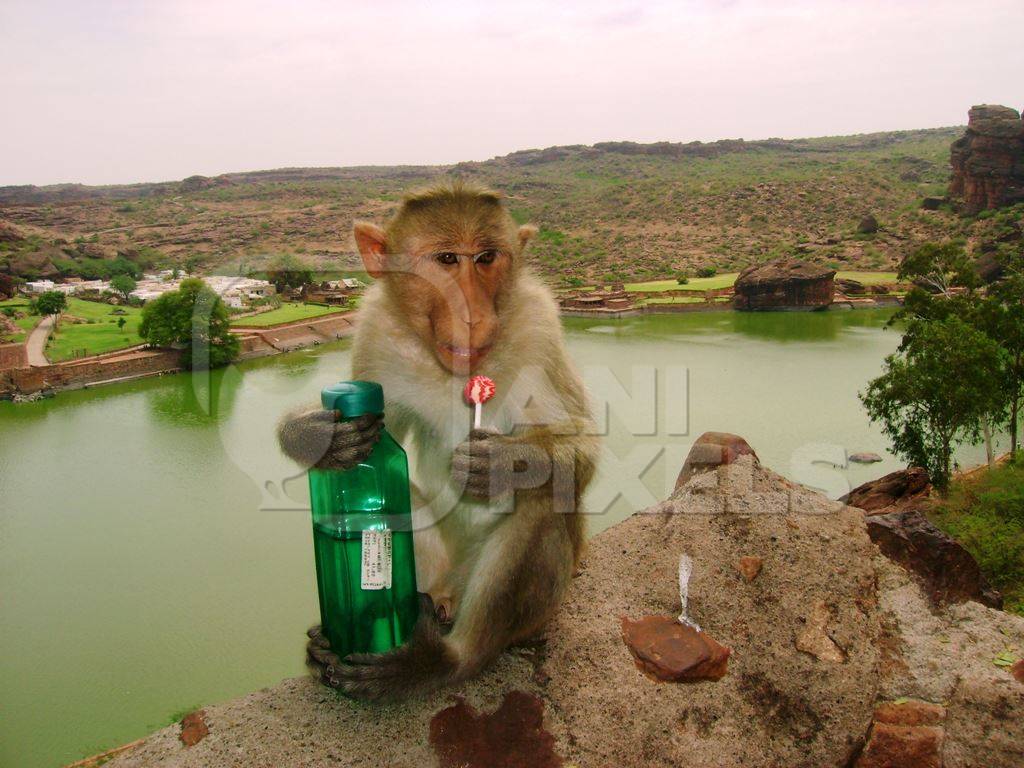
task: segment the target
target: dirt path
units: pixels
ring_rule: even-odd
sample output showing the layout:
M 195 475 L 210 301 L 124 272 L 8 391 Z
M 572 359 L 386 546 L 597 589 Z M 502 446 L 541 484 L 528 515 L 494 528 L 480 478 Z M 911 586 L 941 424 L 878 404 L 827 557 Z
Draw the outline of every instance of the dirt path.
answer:
M 32 331 L 26 342 L 26 351 L 29 366 L 46 366 L 51 364 L 45 356 L 45 345 L 53 328 L 56 316 L 50 315 L 44 318 Z

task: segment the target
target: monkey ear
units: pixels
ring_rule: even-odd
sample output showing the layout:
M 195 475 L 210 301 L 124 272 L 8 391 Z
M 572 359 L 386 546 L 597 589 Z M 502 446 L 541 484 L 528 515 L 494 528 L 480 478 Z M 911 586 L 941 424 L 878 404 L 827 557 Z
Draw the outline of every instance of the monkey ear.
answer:
M 523 250 L 527 244 L 537 233 L 538 229 L 535 225 L 529 224 L 524 224 L 519 227 L 517 233 L 520 249 Z
M 386 271 L 386 235 L 383 229 L 369 222 L 363 221 L 355 221 L 353 228 L 355 240 L 363 262 L 368 274 L 375 279 L 380 277 Z

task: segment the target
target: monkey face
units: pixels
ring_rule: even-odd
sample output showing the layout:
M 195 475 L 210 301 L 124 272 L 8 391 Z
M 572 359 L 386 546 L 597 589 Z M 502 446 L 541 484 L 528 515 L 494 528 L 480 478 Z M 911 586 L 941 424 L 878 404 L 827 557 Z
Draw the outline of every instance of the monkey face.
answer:
M 390 280 L 410 323 L 444 368 L 456 374 L 467 374 L 477 369 L 497 340 L 499 325 L 497 304 L 511 266 L 511 256 L 501 243 L 475 238 L 461 242 L 446 242 L 442 239 L 419 239 L 408 243 L 402 272 L 391 274 Z
M 499 308 L 503 294 L 514 277 L 516 260 L 534 230 L 531 226 L 517 229 L 494 194 L 454 186 L 421 198 L 408 198 L 385 230 L 365 222 L 355 223 L 355 238 L 369 275 L 384 280 L 392 297 L 396 299 L 405 319 L 444 369 L 461 376 L 477 370 L 499 339 Z

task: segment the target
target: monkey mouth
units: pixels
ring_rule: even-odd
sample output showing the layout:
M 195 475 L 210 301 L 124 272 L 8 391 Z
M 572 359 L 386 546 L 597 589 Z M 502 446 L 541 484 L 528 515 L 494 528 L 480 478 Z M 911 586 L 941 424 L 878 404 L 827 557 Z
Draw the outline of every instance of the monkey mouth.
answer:
M 491 348 L 491 344 L 480 347 L 466 347 L 441 342 L 438 346 L 443 361 L 451 368 L 472 370 L 484 357 Z

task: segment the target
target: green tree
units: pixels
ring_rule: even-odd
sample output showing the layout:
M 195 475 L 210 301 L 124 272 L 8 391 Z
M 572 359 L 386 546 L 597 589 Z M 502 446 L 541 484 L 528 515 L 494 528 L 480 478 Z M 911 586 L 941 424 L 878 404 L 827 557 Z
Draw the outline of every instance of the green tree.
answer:
M 185 264 L 185 273 L 190 276 L 196 272 L 201 262 L 200 256 L 192 255 L 187 258 Z
M 154 346 L 183 348 L 183 362 L 186 368 L 211 368 L 229 364 L 237 355 L 240 347 L 239 338 L 230 332 L 229 312 L 220 297 L 199 279 L 185 279 L 177 290 L 165 293 L 144 307 L 138 335 Z
M 131 276 L 124 274 L 118 274 L 110 279 L 110 287 L 127 300 L 132 291 L 136 289 L 136 282 Z
M 953 287 L 975 288 L 979 283 L 978 275 L 961 242 L 957 241 L 948 241 L 943 243 L 928 242 L 919 247 L 902 261 L 898 270 L 897 276 L 900 281 L 911 281 L 929 291 L 949 296 Z
M 276 258 L 267 270 L 267 280 L 275 285 L 276 289 L 281 292 L 291 288 L 298 288 L 313 281 L 313 273 L 311 268 L 304 262 L 292 254 L 285 253 Z
M 58 314 L 66 309 L 67 303 L 67 299 L 64 293 L 57 291 L 48 291 L 41 294 L 34 302 L 34 308 L 36 312 L 41 315 L 49 315 Z
M 118 318 L 117 325 L 119 329 L 123 331 L 124 328 L 127 322 L 124 316 Z
M 873 423 L 878 421 L 898 454 L 911 463 L 926 468 L 935 486 L 943 491 L 948 487 L 952 469 L 952 451 L 958 443 L 978 444 L 986 421 L 998 421 L 1006 402 L 1006 395 L 999 381 L 993 382 L 992 371 L 1002 365 L 1004 353 L 992 339 L 959 317 L 952 316 L 939 320 L 913 320 L 902 351 L 886 358 L 883 374 L 869 383 L 867 390 L 859 395 Z
M 998 373 L 1003 382 L 1009 402 L 1007 413 L 1011 444 L 1011 452 L 1017 452 L 1019 442 L 1018 431 L 1021 409 L 1024 402 L 1024 271 L 1009 263 L 1005 279 L 989 287 L 984 298 L 980 300 L 977 314 L 979 327 L 1004 350 L 1003 363 Z M 1024 263 L 1024 254 L 1018 258 Z

